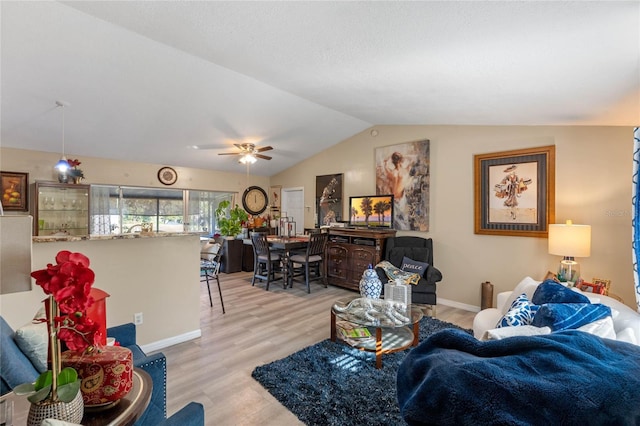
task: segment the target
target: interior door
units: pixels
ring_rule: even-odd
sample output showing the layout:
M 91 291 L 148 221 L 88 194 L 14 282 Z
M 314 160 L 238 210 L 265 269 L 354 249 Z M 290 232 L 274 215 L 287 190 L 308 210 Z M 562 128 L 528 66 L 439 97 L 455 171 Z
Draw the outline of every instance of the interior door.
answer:
M 281 211 L 284 216 L 284 214 L 296 223 L 296 234 L 304 234 L 304 190 L 302 186 L 297 188 L 283 188 L 281 195 Z

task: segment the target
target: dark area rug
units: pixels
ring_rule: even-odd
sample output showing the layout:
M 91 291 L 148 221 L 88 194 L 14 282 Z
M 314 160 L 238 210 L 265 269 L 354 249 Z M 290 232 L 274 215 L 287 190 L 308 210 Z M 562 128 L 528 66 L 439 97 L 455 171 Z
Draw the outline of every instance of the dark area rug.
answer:
M 307 425 L 406 425 L 400 414 L 396 397 L 396 375 L 399 364 L 410 350 L 383 355 L 383 368 L 378 371 L 375 367 L 375 354 L 358 350 L 339 342 L 334 343 L 328 339 L 303 349 L 285 358 L 256 368 L 251 376 L 265 387 L 272 395 Z M 461 328 L 453 324 L 426 317 L 420 321 L 420 340 L 426 339 L 429 335 L 446 328 Z

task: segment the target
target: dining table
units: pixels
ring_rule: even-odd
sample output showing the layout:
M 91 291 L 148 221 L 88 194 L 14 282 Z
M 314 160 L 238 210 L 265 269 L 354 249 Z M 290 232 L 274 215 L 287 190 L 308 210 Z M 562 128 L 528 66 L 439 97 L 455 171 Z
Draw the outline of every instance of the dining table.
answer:
M 289 237 L 287 236 L 271 236 L 267 236 L 267 240 L 271 249 L 282 250 L 283 276 L 283 280 L 286 286 L 292 287 L 293 283 L 293 271 L 290 270 L 289 259 L 292 250 L 302 249 L 306 249 L 308 245 L 309 239 L 309 235 L 298 235 Z

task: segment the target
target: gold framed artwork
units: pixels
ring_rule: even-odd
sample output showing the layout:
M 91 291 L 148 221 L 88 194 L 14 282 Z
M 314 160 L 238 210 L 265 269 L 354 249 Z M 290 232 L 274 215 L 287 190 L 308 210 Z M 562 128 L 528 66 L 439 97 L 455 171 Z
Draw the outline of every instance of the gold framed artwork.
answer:
M 279 185 L 277 186 L 271 186 L 270 189 L 268 197 L 269 203 L 270 208 L 273 210 L 279 210 L 281 206 L 281 191 L 282 187 Z
M 0 171 L 0 185 L 2 189 L 2 199 L 1 203 L 3 211 L 28 211 L 28 173 L 16 172 Z
M 375 148 L 376 195 L 393 194 L 394 198 L 393 229 L 400 230 L 429 231 L 430 166 L 430 140 L 423 140 Z
M 548 226 L 555 221 L 555 145 L 533 148 L 474 155 L 474 233 L 479 234 L 546 238 L 548 234 Z

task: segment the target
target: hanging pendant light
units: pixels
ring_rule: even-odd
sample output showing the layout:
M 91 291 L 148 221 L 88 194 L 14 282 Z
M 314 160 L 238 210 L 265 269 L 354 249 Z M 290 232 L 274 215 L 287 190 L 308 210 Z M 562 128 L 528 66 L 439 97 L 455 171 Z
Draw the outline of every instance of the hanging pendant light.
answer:
M 67 104 L 61 101 L 56 101 L 56 106 L 62 108 L 62 156 L 58 163 L 53 167 L 60 173 L 66 173 L 70 167 L 65 155 L 65 125 L 64 112 L 64 108 Z

